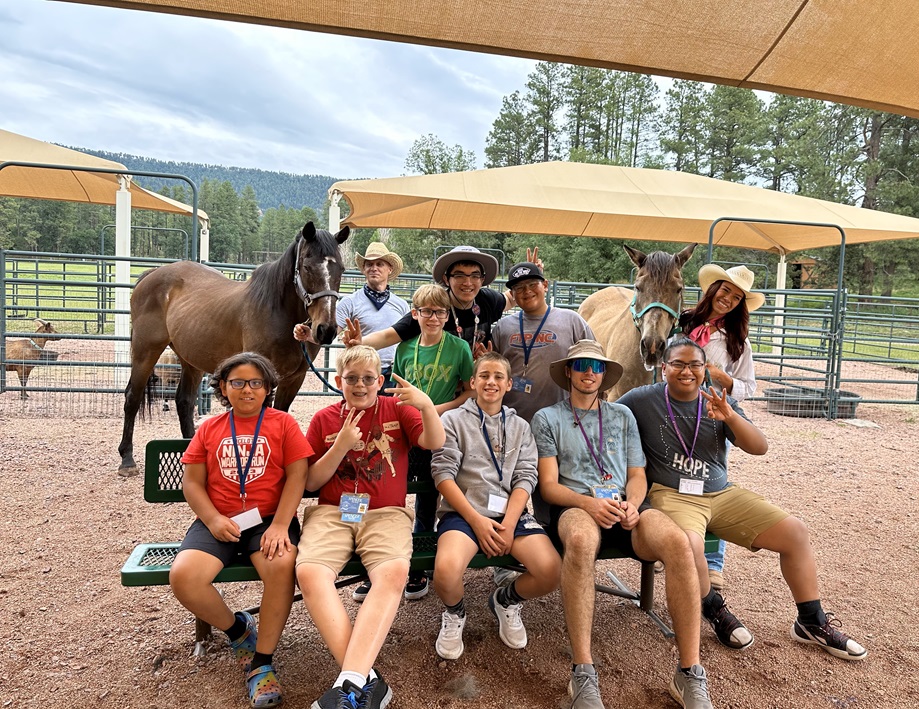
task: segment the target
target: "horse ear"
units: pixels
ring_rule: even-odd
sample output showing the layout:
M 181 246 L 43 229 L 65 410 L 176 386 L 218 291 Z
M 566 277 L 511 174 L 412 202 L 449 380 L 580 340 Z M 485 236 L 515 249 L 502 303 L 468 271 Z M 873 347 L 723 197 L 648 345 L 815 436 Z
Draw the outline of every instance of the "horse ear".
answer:
M 345 226 L 336 234 L 335 239 L 338 244 L 342 244 L 349 238 L 350 232 L 350 228 L 347 226 Z
M 303 238 L 307 241 L 311 242 L 315 240 L 316 234 L 316 230 L 315 226 L 312 221 L 308 221 L 301 231 Z
M 624 244 L 623 247 L 630 259 L 638 268 L 642 267 L 646 259 L 646 254 L 643 252 Z
M 696 247 L 696 243 L 691 243 L 677 254 L 674 257 L 679 269 L 682 269 L 685 264 L 692 255 Z

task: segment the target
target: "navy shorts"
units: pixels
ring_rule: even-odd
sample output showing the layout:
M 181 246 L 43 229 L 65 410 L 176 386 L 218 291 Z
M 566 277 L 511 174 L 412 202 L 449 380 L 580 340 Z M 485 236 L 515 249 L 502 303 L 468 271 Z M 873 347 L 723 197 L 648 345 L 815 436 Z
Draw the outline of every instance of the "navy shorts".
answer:
M 635 552 L 632 545 L 632 531 L 623 529 L 620 524 L 615 524 L 610 529 L 600 528 L 600 544 L 602 548 L 611 548 L 615 549 L 624 556 L 640 561 L 647 561 L 640 558 Z M 558 534 L 558 523 L 561 516 L 569 508 L 552 505 L 550 509 L 550 523 L 548 529 L 549 537 L 559 551 L 563 552 L 563 546 Z M 652 508 L 646 498 L 638 509 L 639 514 Z
M 216 539 L 207 527 L 200 519 L 196 519 L 189 528 L 179 548 L 180 552 L 187 549 L 203 551 L 219 559 L 225 568 L 234 563 L 243 563 L 251 565 L 250 555 L 260 550 L 261 538 L 271 524 L 273 516 L 263 520 L 259 525 L 242 531 L 238 542 L 223 542 Z M 288 531 L 290 541 L 295 549 L 300 539 L 300 523 L 296 516 L 291 521 Z
M 438 538 L 446 531 L 454 530 L 463 532 L 478 545 L 478 540 L 469 523 L 458 512 L 446 512 L 437 525 Z M 518 520 L 514 534 L 514 538 L 538 534 L 546 534 L 546 532 L 533 516 L 525 511 Z M 503 516 L 495 519 L 499 522 L 503 521 Z

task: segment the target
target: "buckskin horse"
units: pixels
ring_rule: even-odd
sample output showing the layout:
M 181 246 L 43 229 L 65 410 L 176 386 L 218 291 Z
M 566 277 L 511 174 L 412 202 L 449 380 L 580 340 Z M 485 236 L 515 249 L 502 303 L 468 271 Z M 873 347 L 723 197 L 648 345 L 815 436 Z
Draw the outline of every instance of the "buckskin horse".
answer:
M 232 281 L 214 269 L 191 261 L 176 262 L 147 271 L 139 277 L 131 297 L 131 375 L 125 390 L 123 436 L 117 452 L 122 456 L 118 474 L 126 477 L 138 473 L 133 454 L 133 437 L 136 415 L 147 402 L 146 385 L 161 353 L 171 345 L 183 369 L 174 395 L 183 438 L 191 438 L 194 433 L 194 403 L 203 372 L 212 372 L 220 361 L 235 353 L 248 350 L 264 354 L 276 367 L 280 378 L 273 406 L 287 411 L 301 386 L 308 365 L 292 332 L 296 323 L 307 322 L 311 328 L 307 349 L 311 358 L 316 356 L 322 344 L 330 344 L 337 332 L 335 309 L 344 266 L 339 247 L 351 233 L 347 226 L 334 236 L 308 222 L 279 259 L 257 267 L 247 282 Z
M 606 396 L 612 401 L 631 389 L 652 382 L 652 371 L 659 367 L 666 342 L 677 323 L 682 306 L 683 287 L 682 268 L 692 255 L 696 245 L 691 244 L 675 255 L 659 251 L 646 254 L 626 245 L 622 246 L 631 260 L 638 267 L 633 290 L 620 287 L 608 287 L 593 293 L 581 303 L 578 311 L 588 323 L 608 357 L 620 363 L 624 370 L 623 375 Z

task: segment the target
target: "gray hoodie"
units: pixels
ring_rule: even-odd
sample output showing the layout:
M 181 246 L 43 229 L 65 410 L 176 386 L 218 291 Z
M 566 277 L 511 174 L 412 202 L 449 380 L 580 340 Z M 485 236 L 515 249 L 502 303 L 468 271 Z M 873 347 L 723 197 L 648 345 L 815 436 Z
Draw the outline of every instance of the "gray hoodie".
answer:
M 531 496 L 537 483 L 537 449 L 529 424 L 515 413 L 514 409 L 503 406 L 505 421 L 502 427 L 502 413 L 491 416 L 485 415 L 485 423 L 497 461 L 503 470 L 500 478 L 483 435 L 480 411 L 474 399 L 468 399 L 459 408 L 445 412 L 441 419 L 447 436 L 444 446 L 432 454 L 432 475 L 435 485 L 447 479 L 453 479 L 476 511 L 487 517 L 498 518 L 502 515 L 488 509 L 488 494 L 493 493 L 508 498 L 514 489 L 522 488 Z M 437 512 L 438 521 L 447 512 L 456 512 L 442 497 Z

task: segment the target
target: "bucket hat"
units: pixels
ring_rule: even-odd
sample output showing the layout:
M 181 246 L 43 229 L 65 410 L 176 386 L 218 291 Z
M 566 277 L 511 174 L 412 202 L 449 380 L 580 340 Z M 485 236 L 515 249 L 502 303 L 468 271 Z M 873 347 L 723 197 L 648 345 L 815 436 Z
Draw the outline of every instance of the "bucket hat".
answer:
M 483 287 L 494 281 L 498 271 L 498 262 L 496 258 L 480 251 L 476 248 L 471 246 L 458 246 L 437 258 L 433 266 L 432 272 L 435 282 L 440 283 L 444 282 L 445 275 L 449 272 L 453 265 L 459 262 L 474 262 L 480 265 L 484 274 Z
M 369 261 L 382 260 L 388 263 L 392 268 L 391 279 L 395 279 L 401 274 L 404 265 L 402 259 L 396 254 L 388 249 L 385 244 L 378 242 L 371 242 L 368 246 L 364 255 L 356 254 L 355 261 L 359 269 L 363 270 L 365 261 Z
M 726 281 L 741 289 L 744 293 L 748 312 L 753 312 L 765 303 L 765 296 L 761 293 L 752 291 L 754 276 L 753 272 L 745 266 L 735 266 L 726 270 L 715 264 L 706 264 L 700 269 L 698 278 L 700 287 L 704 294 L 712 284 L 718 281 Z
M 565 358 L 550 363 L 550 375 L 554 382 L 564 390 L 568 391 L 570 386 L 570 380 L 564 369 L 575 359 L 584 358 L 596 359 L 606 363 L 606 368 L 600 388 L 601 392 L 607 390 L 616 384 L 623 374 L 623 369 L 620 364 L 606 357 L 600 344 L 594 340 L 582 339 L 573 344 L 569 349 Z

